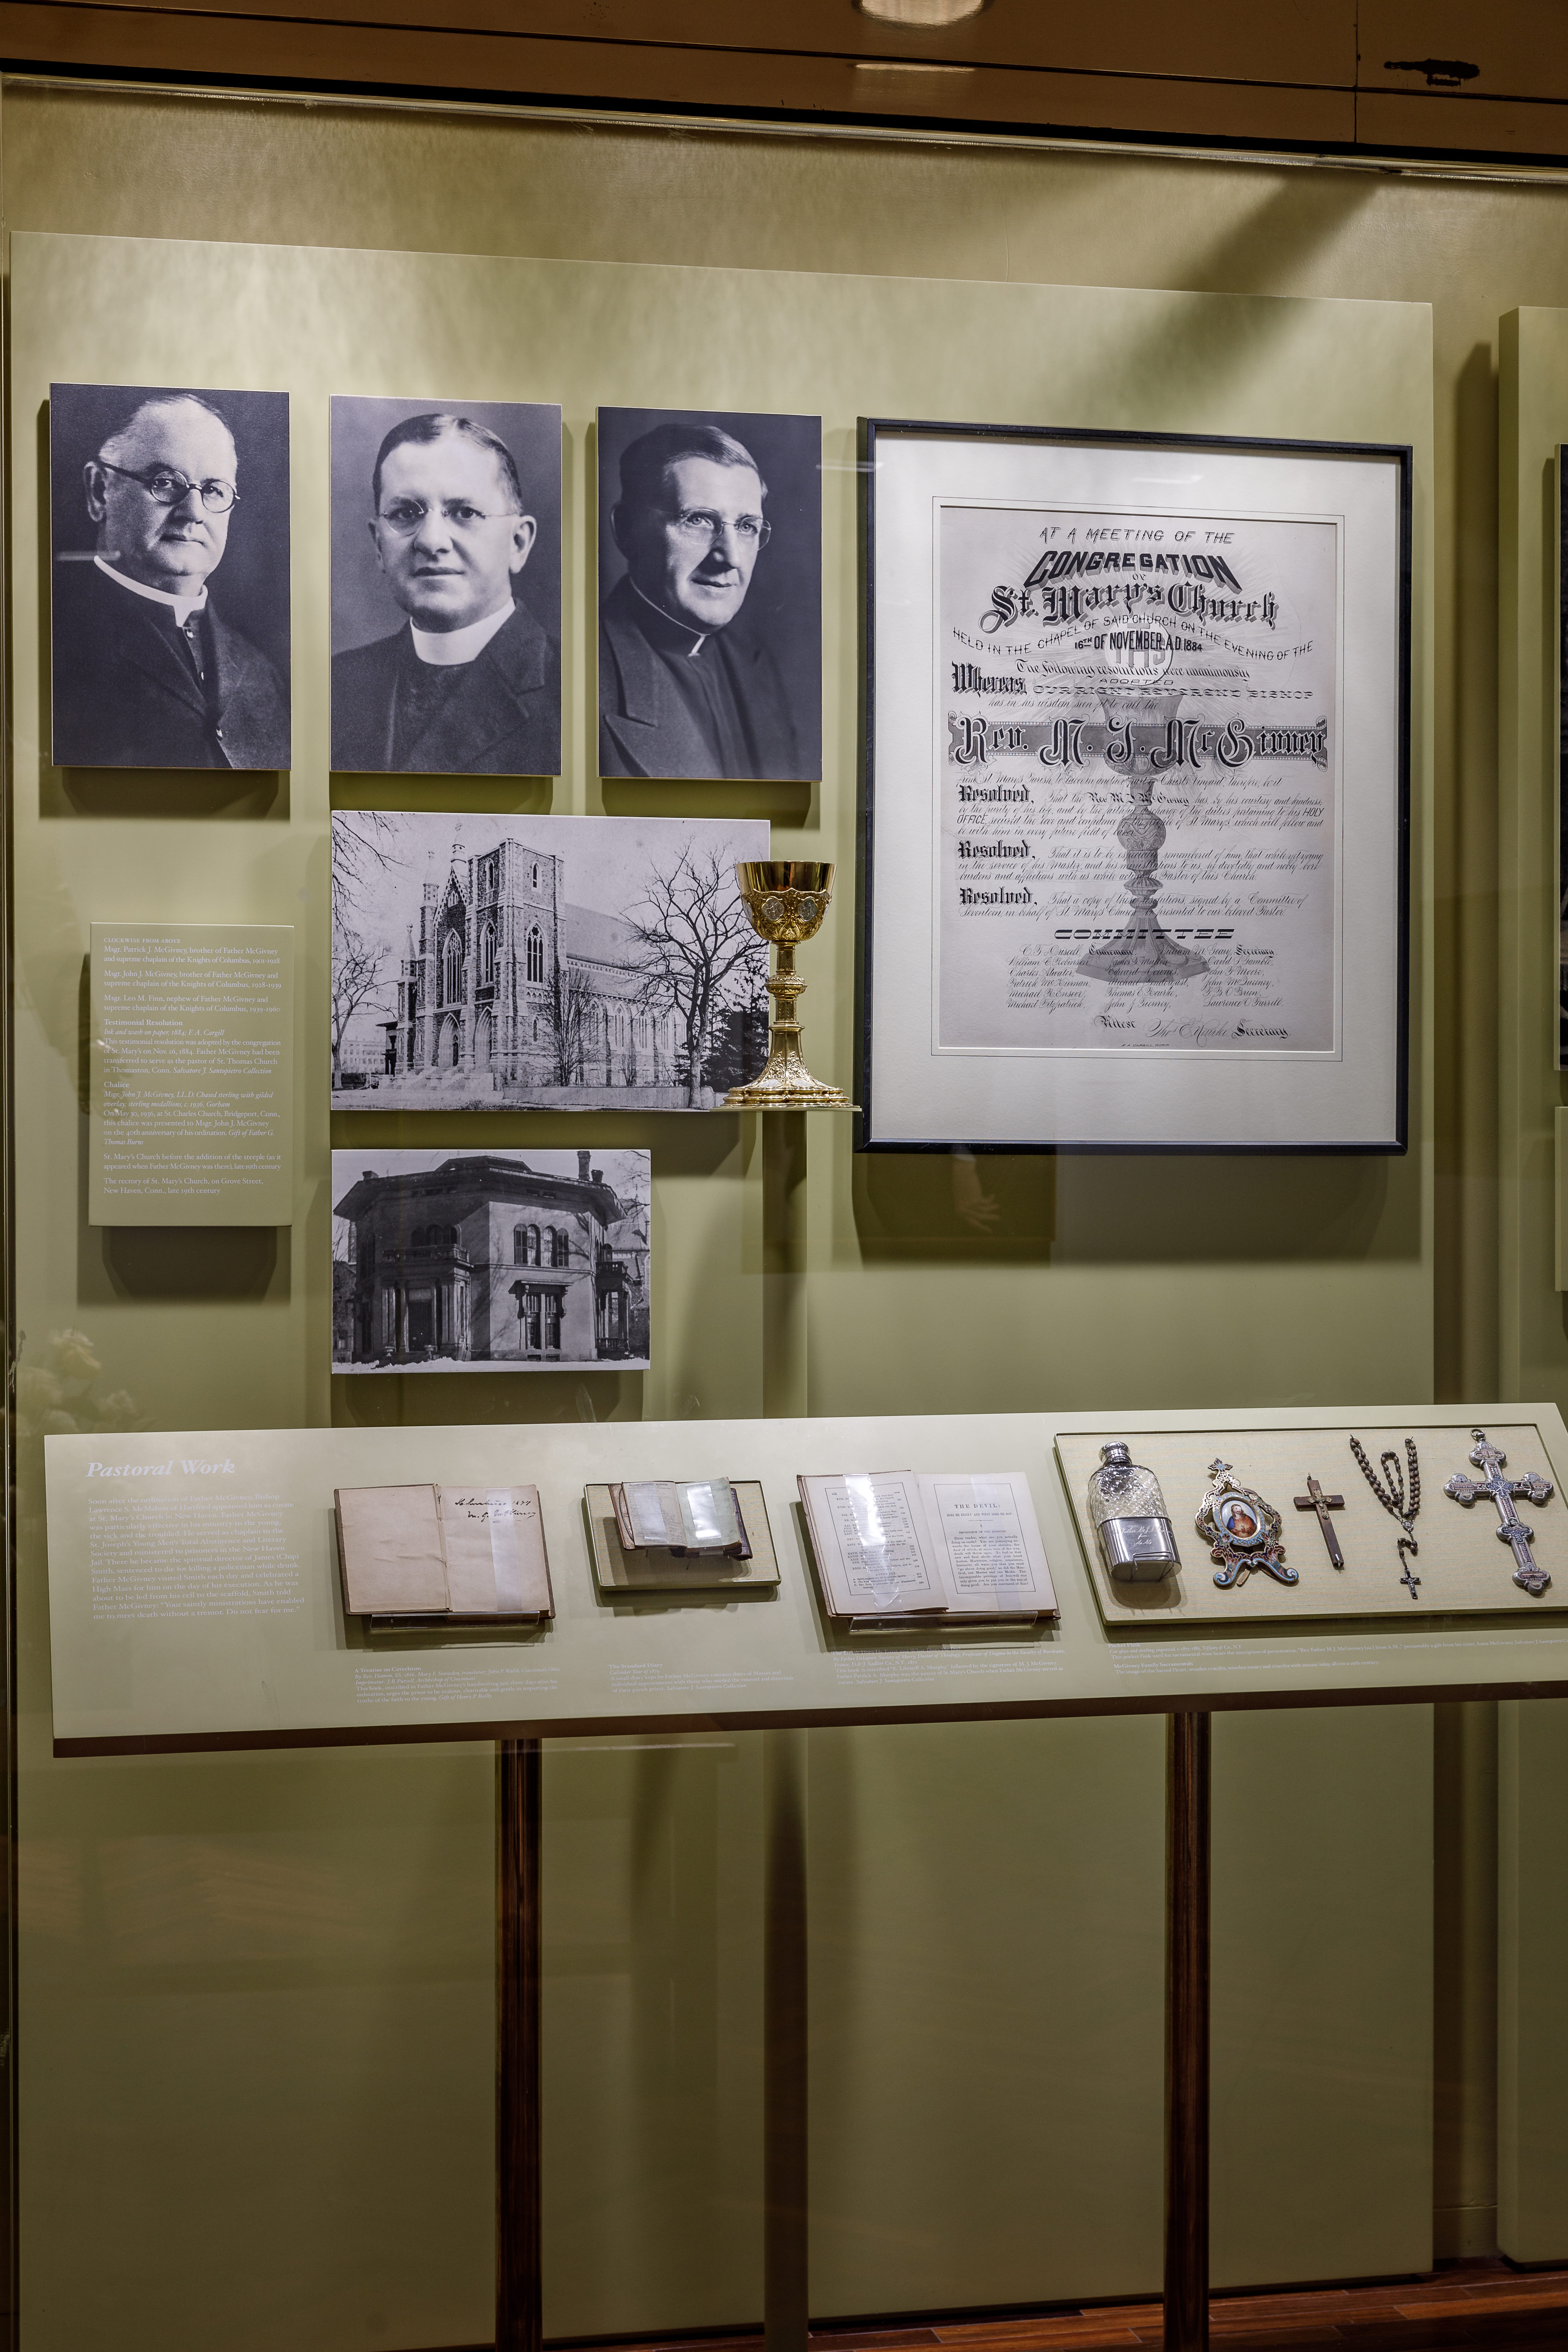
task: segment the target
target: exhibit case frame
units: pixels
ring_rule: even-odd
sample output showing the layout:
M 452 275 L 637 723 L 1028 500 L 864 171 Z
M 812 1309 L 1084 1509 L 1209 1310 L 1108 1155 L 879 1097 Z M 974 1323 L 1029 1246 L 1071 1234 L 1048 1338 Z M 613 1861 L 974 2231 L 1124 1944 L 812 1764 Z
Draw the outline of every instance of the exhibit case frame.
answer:
M 907 129 L 11 78 L 0 81 L 5 321 L 11 1814 L 9 2324 L 28 2352 L 578 2345 L 1007 2324 L 1104 2305 L 1197 2348 L 1215 2294 L 1464 2293 L 1568 2256 L 1568 2048 L 1557 2019 L 1568 1562 L 1556 1045 L 1559 575 L 1552 483 L 1568 383 L 1568 191 L 1525 166 L 1512 181 Z M 1377 734 L 1376 787 L 1320 890 L 1322 811 L 1289 816 L 1290 745 L 1256 754 L 1247 843 L 1218 853 L 1152 790 L 1161 901 L 1242 889 L 1265 950 L 1277 887 L 1343 942 L 1335 1002 L 1376 1044 L 1365 1117 L 1199 1072 L 1175 1121 L 1123 1077 L 1110 1126 L 1008 1094 L 990 1122 L 890 1062 L 931 1030 L 936 734 L 970 708 L 934 671 L 931 482 L 907 608 L 886 573 L 893 445 L 912 433 L 959 449 L 1277 465 L 1354 451 L 1391 486 L 1336 678 L 1289 681 Z M 764 858 L 834 871 L 801 960 L 812 1066 L 862 1120 L 726 1108 L 766 1051 L 768 951 L 728 877 Z M 1057 828 L 1073 928 L 1131 938 L 1124 781 L 1106 761 L 1090 825 Z M 1089 1483 L 1118 1444 L 1166 1507 L 1102 1547 Z M 632 1481 L 686 1493 L 685 1537 L 639 1564 L 611 1491 Z M 1020 728 L 1103 727 L 1014 670 Z M 1095 483 L 1095 512 L 1176 497 L 1170 483 Z M 1195 705 L 1127 751 L 1197 752 Z M 878 634 L 915 615 L 924 669 L 896 671 Z M 69 704 L 98 752 L 57 764 L 51 722 Z M 1317 529 L 1277 479 L 1248 512 Z

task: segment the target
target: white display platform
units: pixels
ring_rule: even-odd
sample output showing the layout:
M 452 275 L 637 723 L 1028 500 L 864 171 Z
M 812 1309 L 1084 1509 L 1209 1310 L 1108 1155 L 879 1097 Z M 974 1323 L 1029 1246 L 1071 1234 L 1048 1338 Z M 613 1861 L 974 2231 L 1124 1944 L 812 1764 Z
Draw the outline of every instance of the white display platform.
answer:
M 898 1720 L 939 1720 L 1568 1693 L 1568 1535 L 1561 1492 L 1540 1520 L 1542 1565 L 1564 1564 L 1539 1612 L 1521 1611 L 1489 1503 L 1464 1510 L 1442 1494 L 1443 1479 L 1466 1466 L 1471 1425 L 1539 1433 L 1542 1459 L 1510 1459 L 1510 1474 L 1537 1468 L 1561 1486 L 1568 1466 L 1568 1429 L 1550 1403 L 1214 1413 L 952 1416 L 119 1434 L 46 1440 L 55 1746 L 63 1754 Z M 1318 1474 L 1341 1458 L 1351 1491 L 1345 1429 L 1415 1434 L 1425 1491 L 1419 1537 L 1447 1514 L 1499 1587 L 1497 1614 L 1446 1614 L 1427 1591 L 1401 1615 L 1344 1622 L 1316 1613 L 1332 1574 L 1312 1521 L 1298 1523 L 1303 1615 L 1234 1624 L 1104 1623 L 1054 1449 L 1060 1437 L 1184 1431 L 1226 1434 L 1244 1478 L 1249 1433 L 1335 1431 Z M 828 1628 L 816 1598 L 795 1474 L 911 1469 L 1026 1471 L 1061 1611 L 1054 1625 L 853 1635 Z M 549 1628 L 372 1634 L 342 1614 L 331 1518 L 333 1487 L 416 1480 L 539 1486 L 557 1612 Z M 604 1595 L 592 1574 L 583 1490 L 592 1482 L 659 1476 L 760 1479 L 783 1578 L 773 1592 Z M 1182 1539 L 1185 1497 L 1167 1496 Z

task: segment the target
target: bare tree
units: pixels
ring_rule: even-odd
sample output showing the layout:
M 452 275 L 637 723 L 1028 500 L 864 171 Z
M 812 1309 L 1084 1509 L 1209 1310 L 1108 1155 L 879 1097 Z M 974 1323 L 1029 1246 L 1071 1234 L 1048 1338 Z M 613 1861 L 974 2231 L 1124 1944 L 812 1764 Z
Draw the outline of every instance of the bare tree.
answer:
M 350 1021 L 377 990 L 384 956 L 382 951 L 368 945 L 361 935 L 338 919 L 334 909 L 331 1011 L 332 1064 L 331 1081 L 334 1090 L 341 1086 L 342 1046 Z
M 332 925 L 331 1006 L 332 1086 L 341 1087 L 343 1042 L 350 1022 L 378 987 L 386 949 L 372 946 L 360 924 L 376 919 L 375 899 L 391 868 L 405 863 L 396 851 L 400 820 L 391 813 L 377 811 L 337 812 L 331 825 L 331 912 Z
M 395 848 L 400 821 L 394 814 L 379 811 L 336 812 L 331 826 L 331 884 L 334 920 L 351 924 L 385 879 L 388 868 L 405 864 Z
M 592 982 L 580 967 L 567 961 L 558 969 L 552 1010 L 557 1083 L 564 1086 L 582 1081 L 598 995 Z
M 695 856 L 689 846 L 668 871 L 652 870 L 645 898 L 626 914 L 636 940 L 641 977 L 637 1002 L 652 1013 L 673 1012 L 683 1034 L 689 1104 L 700 1105 L 704 1067 L 715 1018 L 736 992 L 746 994 L 754 984 L 753 966 L 767 952 L 752 929 L 729 865 L 714 854 Z

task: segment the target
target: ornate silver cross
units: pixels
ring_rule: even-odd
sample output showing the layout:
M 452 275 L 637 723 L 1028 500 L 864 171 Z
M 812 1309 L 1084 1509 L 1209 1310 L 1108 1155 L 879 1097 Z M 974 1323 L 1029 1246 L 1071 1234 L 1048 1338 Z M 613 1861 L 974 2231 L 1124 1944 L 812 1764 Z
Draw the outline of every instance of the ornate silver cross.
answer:
M 1476 1442 L 1468 1458 L 1483 1475 L 1478 1479 L 1457 1474 L 1446 1482 L 1445 1493 L 1468 1507 L 1483 1496 L 1494 1501 L 1500 1524 L 1495 1531 L 1498 1539 L 1510 1547 L 1517 1563 L 1512 1581 L 1535 1597 L 1550 1586 L 1551 1575 L 1534 1561 L 1530 1549 L 1535 1531 L 1522 1522 L 1514 1507 L 1514 1498 L 1521 1496 L 1539 1506 L 1549 1500 L 1554 1491 L 1552 1482 L 1533 1472 L 1514 1479 L 1504 1475 L 1505 1454 L 1489 1441 L 1484 1431 L 1475 1428 L 1471 1433 Z

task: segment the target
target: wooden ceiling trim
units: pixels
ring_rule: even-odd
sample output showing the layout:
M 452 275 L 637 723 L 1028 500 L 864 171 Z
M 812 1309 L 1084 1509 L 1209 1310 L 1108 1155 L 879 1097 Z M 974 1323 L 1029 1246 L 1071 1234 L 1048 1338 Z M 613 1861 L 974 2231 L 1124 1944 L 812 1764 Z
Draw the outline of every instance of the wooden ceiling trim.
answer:
M 743 114 L 1236 145 L 1553 160 L 1568 155 L 1568 68 L 1546 66 L 1533 92 L 1508 88 L 1526 75 L 1531 25 L 1561 0 L 1501 0 L 1489 61 L 1401 51 L 1415 36 L 1414 0 L 1365 0 L 1361 57 L 1356 58 L 1350 0 L 1303 12 L 1268 12 L 1219 0 L 1191 45 L 1172 48 L 1170 10 L 1143 0 L 1079 16 L 1067 33 L 1042 11 L 1002 5 L 942 38 L 944 58 L 914 55 L 920 41 L 886 39 L 881 58 L 860 57 L 870 30 L 843 0 L 759 0 L 744 19 L 749 35 L 776 46 L 733 47 L 733 6 L 696 0 L 598 0 L 588 33 L 580 0 L 453 0 L 454 11 L 431 23 L 432 0 L 285 0 L 268 9 L 229 0 L 187 0 L 178 8 L 136 0 L 0 0 L 0 59 L 11 68 L 203 79 Z M 1462 32 L 1454 0 L 1439 0 L 1432 35 Z M 653 38 L 605 37 L 635 25 Z M 1445 76 L 1474 61 L 1469 80 Z M 955 42 L 973 61 L 953 62 Z

